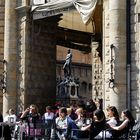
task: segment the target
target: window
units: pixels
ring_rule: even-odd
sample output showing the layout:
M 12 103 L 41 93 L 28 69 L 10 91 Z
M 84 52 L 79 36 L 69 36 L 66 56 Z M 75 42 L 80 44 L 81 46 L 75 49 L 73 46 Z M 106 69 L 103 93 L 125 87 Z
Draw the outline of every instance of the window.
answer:
M 88 86 L 90 92 L 91 90 L 92 92 L 92 85 L 93 84 L 89 83 L 89 88 Z
M 75 86 L 71 86 L 71 95 L 74 96 L 75 94 Z
M 81 88 L 82 86 L 82 91 L 85 95 L 87 91 L 87 83 L 86 82 L 82 82 Z

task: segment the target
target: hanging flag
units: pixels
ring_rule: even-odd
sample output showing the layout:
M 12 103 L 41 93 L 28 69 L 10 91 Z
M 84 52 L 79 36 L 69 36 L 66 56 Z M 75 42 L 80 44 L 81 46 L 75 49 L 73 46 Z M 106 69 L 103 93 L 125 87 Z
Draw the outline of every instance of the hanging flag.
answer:
M 68 12 L 75 9 L 75 7 L 80 14 L 84 24 L 88 24 L 92 18 L 96 5 L 98 1 L 99 0 L 49 0 L 51 1 L 47 3 L 42 5 L 38 5 L 32 6 L 32 11 L 34 12 L 33 15 L 33 19 L 46 18 L 44 17 L 53 16 L 61 13 Z
M 73 3 L 77 10 L 80 14 L 84 24 L 88 24 L 92 18 L 93 16 L 94 11 L 97 4 L 98 0 L 77 0 L 73 2 Z

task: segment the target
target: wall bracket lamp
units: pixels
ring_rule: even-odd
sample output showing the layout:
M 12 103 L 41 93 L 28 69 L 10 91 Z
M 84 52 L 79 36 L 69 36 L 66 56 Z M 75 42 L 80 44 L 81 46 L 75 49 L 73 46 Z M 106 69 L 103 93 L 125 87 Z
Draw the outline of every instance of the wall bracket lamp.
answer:
M 5 69 L 2 73 L 1 75 L 0 73 L 0 89 L 4 95 L 5 92 L 6 94 L 6 72 Z M 4 67 L 6 67 L 6 60 L 0 60 L 0 63 L 3 63 Z
M 115 84 L 114 73 L 114 66 L 113 65 L 114 61 L 113 54 L 113 50 L 115 46 L 114 46 L 112 43 L 110 47 L 111 49 L 111 59 L 110 63 L 111 73 L 110 74 L 111 78 L 109 80 L 109 86 L 110 88 L 114 88 Z

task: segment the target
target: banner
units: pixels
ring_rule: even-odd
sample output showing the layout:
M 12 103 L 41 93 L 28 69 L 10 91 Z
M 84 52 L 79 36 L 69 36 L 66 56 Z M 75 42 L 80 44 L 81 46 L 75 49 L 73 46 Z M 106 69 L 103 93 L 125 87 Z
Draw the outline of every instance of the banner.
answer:
M 39 19 L 44 18 L 49 16 L 53 16 L 61 13 L 68 12 L 75 9 L 75 7 L 80 14 L 84 24 L 88 24 L 92 18 L 96 5 L 98 1 L 99 0 L 53 0 L 45 4 L 36 6 L 32 6 L 33 18 L 34 19 Z
M 88 24 L 90 21 L 92 19 L 95 8 L 98 1 L 99 0 L 78 0 L 74 2 L 73 3 L 77 10 L 80 14 L 84 24 Z

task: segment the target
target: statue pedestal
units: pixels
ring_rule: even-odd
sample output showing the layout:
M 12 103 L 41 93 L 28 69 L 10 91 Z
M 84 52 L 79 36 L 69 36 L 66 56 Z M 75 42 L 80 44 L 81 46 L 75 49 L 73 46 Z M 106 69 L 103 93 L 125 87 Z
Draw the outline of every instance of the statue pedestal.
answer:
M 58 84 L 57 89 L 58 89 L 57 94 L 57 100 L 61 101 L 62 104 L 70 104 L 75 102 L 79 99 L 78 94 L 79 88 L 79 84 L 78 84 L 71 78 L 65 78 Z

